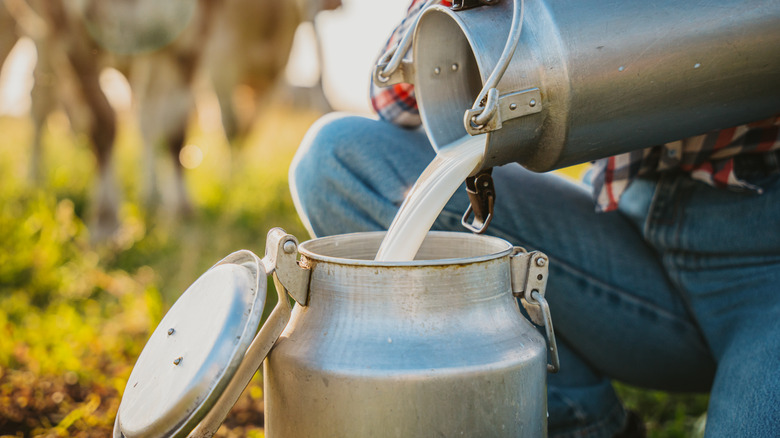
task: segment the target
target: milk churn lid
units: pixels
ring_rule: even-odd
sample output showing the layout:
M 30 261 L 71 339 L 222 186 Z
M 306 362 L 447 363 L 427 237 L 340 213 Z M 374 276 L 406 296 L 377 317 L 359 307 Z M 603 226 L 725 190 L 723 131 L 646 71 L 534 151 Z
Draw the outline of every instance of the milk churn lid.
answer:
M 185 437 L 203 418 L 214 405 L 237 370 L 259 326 L 266 299 L 267 288 L 263 263 L 250 251 L 239 251 L 222 260 L 197 279 L 180 297 L 161 321 L 141 353 L 129 378 L 117 415 L 117 427 L 122 436 L 130 438 L 169 436 L 174 437 Z

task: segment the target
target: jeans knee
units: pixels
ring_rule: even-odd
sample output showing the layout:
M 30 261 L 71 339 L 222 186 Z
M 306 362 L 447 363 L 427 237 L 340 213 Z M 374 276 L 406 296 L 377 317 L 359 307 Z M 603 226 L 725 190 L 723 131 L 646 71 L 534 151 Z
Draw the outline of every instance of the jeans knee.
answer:
M 309 128 L 297 151 L 290 168 L 290 180 L 303 183 L 321 181 L 326 178 L 334 168 L 334 160 L 340 160 L 349 155 L 348 149 L 361 146 L 355 139 L 361 136 L 356 131 L 356 125 L 360 125 L 363 118 L 354 116 L 348 116 L 338 113 L 333 113 L 322 117 Z
M 371 120 L 337 113 L 333 113 L 322 117 L 310 127 L 301 143 L 291 164 L 289 171 L 289 182 L 291 194 L 298 214 L 309 232 L 313 234 L 311 224 L 308 218 L 317 214 L 320 208 L 325 201 L 323 192 L 334 189 L 333 185 L 338 183 L 341 179 L 336 173 L 343 170 L 343 166 L 339 164 L 345 156 L 349 156 L 348 149 L 360 146 L 356 135 L 356 126 Z

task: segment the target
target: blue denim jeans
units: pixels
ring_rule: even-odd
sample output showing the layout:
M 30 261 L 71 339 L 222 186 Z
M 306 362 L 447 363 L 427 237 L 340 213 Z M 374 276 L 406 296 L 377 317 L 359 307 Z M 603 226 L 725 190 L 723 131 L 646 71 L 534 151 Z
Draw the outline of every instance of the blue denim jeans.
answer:
M 758 176 L 750 182 L 763 186 L 766 193 L 758 195 L 716 189 L 676 173 L 635 181 L 624 195 L 619 211 L 596 214 L 588 188 L 552 174 L 537 174 L 512 164 L 493 169 L 496 197 L 495 217 L 487 232 L 531 250 L 541 250 L 551 258 L 547 294 L 560 348 L 561 371 L 548 377 L 549 433 L 557 437 L 610 437 L 624 426 L 626 414 L 612 387 L 612 378 L 637 386 L 672 391 L 711 391 L 706 437 L 775 437 L 780 435 L 780 177 Z M 367 118 L 329 115 L 310 128 L 290 171 L 291 188 L 298 212 L 308 229 L 316 236 L 387 228 L 408 190 L 435 155 L 422 130 L 408 130 Z M 469 202 L 464 190 L 457 191 L 433 226 L 437 229 L 464 231 L 459 221 Z

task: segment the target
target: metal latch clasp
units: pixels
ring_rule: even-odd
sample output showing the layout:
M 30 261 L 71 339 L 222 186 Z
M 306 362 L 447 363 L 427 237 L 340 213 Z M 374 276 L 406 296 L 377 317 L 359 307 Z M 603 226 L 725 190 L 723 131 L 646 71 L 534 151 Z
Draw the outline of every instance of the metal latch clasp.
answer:
M 536 251 L 530 252 L 520 247 L 515 247 L 515 251 L 510 258 L 510 265 L 512 289 L 514 296 L 518 297 L 533 323 L 539 326 L 544 326 L 547 338 L 550 357 L 550 362 L 547 366 L 548 372 L 555 373 L 559 370 L 560 366 L 559 358 L 552 320 L 548 303 L 544 297 L 547 281 L 549 259 L 544 253 Z
M 464 227 L 477 234 L 481 234 L 485 232 L 493 217 L 495 200 L 496 195 L 491 174 L 492 167 L 479 173 L 475 176 L 466 179 L 466 190 L 469 198 L 470 204 L 463 216 L 461 222 Z M 469 219 L 473 211 L 474 219 L 470 224 Z
M 292 235 L 286 233 L 282 228 L 274 228 L 267 234 L 266 247 L 266 253 L 262 260 L 268 274 L 272 273 L 277 287 L 281 285 L 286 293 L 290 295 L 297 303 L 304 306 L 308 305 L 308 288 L 311 271 L 299 265 L 297 258 L 298 240 Z

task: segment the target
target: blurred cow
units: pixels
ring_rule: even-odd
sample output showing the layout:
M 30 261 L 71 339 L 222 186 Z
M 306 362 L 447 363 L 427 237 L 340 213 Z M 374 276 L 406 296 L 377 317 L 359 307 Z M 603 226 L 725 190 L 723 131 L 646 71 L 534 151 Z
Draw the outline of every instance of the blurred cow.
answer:
M 0 7 L 0 67 L 3 62 L 8 56 L 16 43 L 19 37 L 17 30 L 16 24 L 12 15 L 4 8 Z
M 229 140 L 245 135 L 258 107 L 262 105 L 261 99 L 266 95 L 284 69 L 292 46 L 295 31 L 301 20 L 301 14 L 293 1 L 232 0 L 224 2 L 221 6 L 222 10 L 214 19 L 214 31 L 209 41 L 204 66 L 210 79 L 219 102 L 223 127 Z M 242 114 L 238 111 L 235 92 L 237 85 L 242 85 L 247 93 L 252 95 L 251 114 Z
M 68 111 L 72 126 L 89 134 L 96 157 L 99 178 L 94 196 L 96 236 L 109 235 L 117 226 L 117 191 L 111 167 L 111 155 L 115 134 L 115 114 L 99 85 L 100 64 L 98 55 L 100 48 L 89 36 L 83 22 L 74 18 L 73 12 L 65 7 L 73 2 L 41 0 L 5 0 L 6 7 L 16 19 L 18 32 L 30 37 L 35 43 L 38 61 L 34 70 L 35 84 L 32 93 L 32 116 L 35 134 L 33 143 L 32 164 L 35 173 L 39 171 L 41 154 L 40 135 L 42 125 L 58 100 L 60 89 L 59 84 L 72 80 L 75 86 L 68 88 L 68 93 L 72 93 L 75 103 L 68 102 L 74 108 L 84 108 L 84 111 Z
M 323 10 L 334 10 L 341 6 L 341 0 L 300 0 L 277 2 L 262 0 L 233 0 L 222 3 L 223 12 L 217 15 L 204 62 L 204 66 L 212 83 L 219 102 L 223 127 L 229 140 L 239 139 L 246 135 L 251 125 L 261 111 L 271 88 L 276 85 L 287 64 L 296 29 L 301 22 L 310 22 L 313 26 L 316 15 Z M 326 113 L 331 109 L 324 95 L 321 72 L 318 81 L 313 87 L 304 89 L 288 86 L 284 89 L 285 96 L 301 106 L 306 106 Z M 239 113 L 235 99 L 236 84 L 251 92 L 252 102 L 247 113 Z M 317 61 L 322 72 L 323 65 L 321 41 L 314 26 Z
M 174 207 L 178 212 L 187 212 L 191 208 L 178 158 L 184 143 L 188 120 L 195 101 L 193 82 L 199 68 L 206 67 L 219 100 L 226 133 L 230 139 L 246 130 L 246 123 L 239 123 L 232 102 L 235 87 L 240 84 L 253 90 L 257 101 L 263 98 L 284 70 L 297 26 L 308 15 L 311 19 L 316 11 L 339 6 L 339 0 L 297 0 L 300 2 L 265 0 L 85 0 L 78 2 L 58 0 L 3 0 L 18 26 L 3 26 L 2 37 L 15 42 L 21 32 L 34 40 L 38 54 L 32 98 L 32 117 L 36 132 L 33 147 L 33 167 L 40 170 L 40 132 L 47 117 L 55 108 L 63 92 L 67 94 L 66 111 L 74 128 L 88 133 L 95 153 L 98 173 L 93 202 L 92 235 L 99 240 L 109 237 L 118 227 L 118 192 L 111 160 L 116 130 L 116 116 L 100 86 L 99 77 L 104 66 L 115 67 L 129 78 L 145 148 L 144 185 L 148 204 L 154 203 L 157 191 L 154 160 L 154 150 L 165 144 L 176 169 Z M 0 44 L 1 61 L 13 45 L 2 40 Z M 9 18 L 0 13 L 0 20 Z

